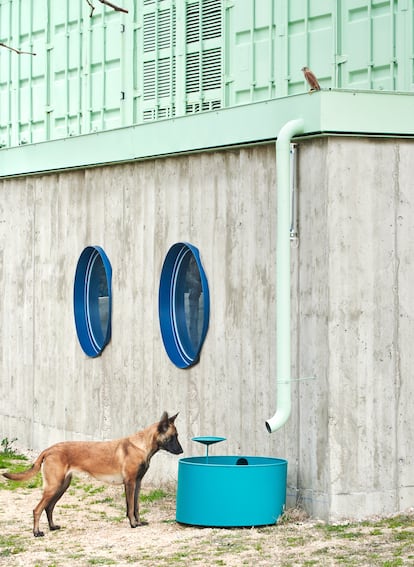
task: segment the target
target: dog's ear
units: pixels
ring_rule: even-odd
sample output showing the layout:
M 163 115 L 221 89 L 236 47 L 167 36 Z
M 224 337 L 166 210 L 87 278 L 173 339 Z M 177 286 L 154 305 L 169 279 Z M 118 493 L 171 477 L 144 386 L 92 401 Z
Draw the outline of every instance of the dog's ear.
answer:
M 177 412 L 174 416 L 170 417 L 169 418 L 169 423 L 173 424 L 175 421 L 175 420 L 179 414 L 179 412 Z
M 158 429 L 159 433 L 165 433 L 168 429 L 171 424 L 173 424 L 178 415 L 179 412 L 173 416 L 169 417 L 167 412 L 165 411 L 164 411 L 161 417 L 160 421 L 158 425 Z
M 158 432 L 160 433 L 164 433 L 168 430 L 169 426 L 169 420 L 168 413 L 165 411 L 164 411 L 158 424 Z

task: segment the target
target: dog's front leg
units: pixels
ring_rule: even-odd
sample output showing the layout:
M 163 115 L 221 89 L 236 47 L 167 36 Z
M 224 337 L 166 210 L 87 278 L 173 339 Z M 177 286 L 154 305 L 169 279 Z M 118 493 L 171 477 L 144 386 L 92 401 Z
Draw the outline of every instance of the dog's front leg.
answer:
M 135 499 L 136 485 L 138 481 L 135 479 L 131 480 L 126 480 L 124 481 L 126 501 L 127 515 L 129 520 L 131 528 L 137 528 L 140 524 L 139 519 L 137 519 L 135 509 Z
M 139 525 L 142 525 L 142 522 L 140 522 L 139 513 L 139 498 L 141 483 L 141 479 L 137 478 L 135 485 L 134 498 L 134 516 Z

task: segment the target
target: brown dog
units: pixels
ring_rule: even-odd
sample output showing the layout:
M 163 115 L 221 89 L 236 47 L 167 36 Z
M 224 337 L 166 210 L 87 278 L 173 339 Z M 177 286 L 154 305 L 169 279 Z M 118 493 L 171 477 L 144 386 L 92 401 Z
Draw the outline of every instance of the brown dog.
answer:
M 98 479 L 113 484 L 124 484 L 126 499 L 127 515 L 132 529 L 142 524 L 139 519 L 139 496 L 141 481 L 148 469 L 152 457 L 158 450 L 163 449 L 174 454 L 181 454 L 183 450 L 178 440 L 178 435 L 174 422 L 178 414 L 171 417 L 164 411 L 160 421 L 133 435 L 118 440 L 98 442 L 61 442 L 50 447 L 41 453 L 30 469 L 20 473 L 4 473 L 5 478 L 20 481 L 29 479 L 39 472 L 42 465 L 43 483 L 43 496 L 33 512 L 34 522 L 33 533 L 36 538 L 45 535 L 39 528 L 39 518 L 45 509 L 50 530 L 57 530 L 61 528 L 53 522 L 53 511 L 56 504 L 70 485 L 72 472 L 79 471 L 85 472 Z

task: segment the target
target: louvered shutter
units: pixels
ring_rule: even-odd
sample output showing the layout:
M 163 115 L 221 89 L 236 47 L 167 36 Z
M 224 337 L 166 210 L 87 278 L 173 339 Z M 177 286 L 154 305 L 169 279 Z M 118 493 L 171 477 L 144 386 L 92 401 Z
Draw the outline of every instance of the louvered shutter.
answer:
M 220 108 L 222 103 L 222 0 L 188 0 L 186 7 L 186 32 L 185 36 L 186 46 L 186 76 L 185 81 L 186 113 L 192 113 Z
M 175 116 L 175 90 L 176 70 L 175 53 L 176 31 L 175 2 L 168 0 L 143 0 L 142 27 L 142 112 L 141 120 L 148 121 Z

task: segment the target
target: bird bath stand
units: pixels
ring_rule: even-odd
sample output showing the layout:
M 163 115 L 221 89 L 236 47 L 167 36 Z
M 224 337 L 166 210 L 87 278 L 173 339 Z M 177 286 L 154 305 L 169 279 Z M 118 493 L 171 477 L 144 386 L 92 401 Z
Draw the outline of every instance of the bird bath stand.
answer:
M 200 437 L 194 437 L 193 436 L 192 441 L 198 442 L 205 445 L 206 447 L 206 455 L 205 457 L 207 465 L 209 458 L 209 446 L 226 440 L 226 438 L 224 437 L 208 436 L 202 436 Z

